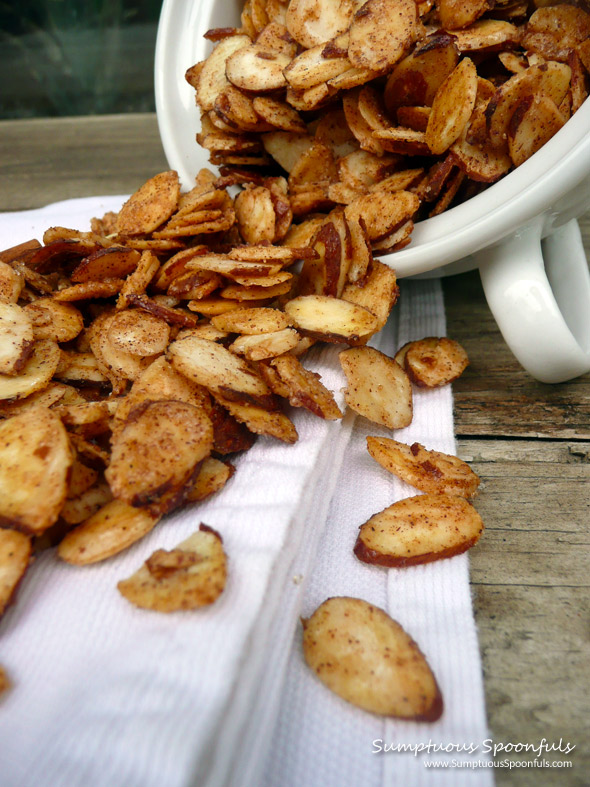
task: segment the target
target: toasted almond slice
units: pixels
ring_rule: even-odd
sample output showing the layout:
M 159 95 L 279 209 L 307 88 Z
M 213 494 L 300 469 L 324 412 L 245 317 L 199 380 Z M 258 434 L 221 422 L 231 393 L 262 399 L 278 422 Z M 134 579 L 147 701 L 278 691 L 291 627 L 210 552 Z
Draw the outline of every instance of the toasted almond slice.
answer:
M 377 318 L 367 310 L 360 306 L 334 297 L 321 295 L 305 295 L 291 300 L 285 306 L 285 311 L 293 321 L 296 326 L 305 333 L 328 342 L 347 343 L 355 341 L 371 335 L 375 332 L 377 324 Z
M 32 407 L 50 407 L 57 402 L 61 400 L 69 389 L 69 386 L 54 382 L 50 382 L 46 387 L 24 398 L 11 401 L 0 401 L 0 417 L 7 418 L 19 414 Z
M 85 436 L 90 437 L 103 433 L 109 430 L 109 424 L 110 414 L 109 404 L 105 401 L 85 401 L 80 403 L 70 404 L 59 402 L 51 409 L 61 418 L 64 425 L 82 432 Z M 76 429 L 79 427 L 86 427 L 82 430 Z
M 202 523 L 198 531 L 169 551 L 160 549 L 153 553 L 137 572 L 130 577 L 117 583 L 117 588 L 126 599 L 138 607 L 165 613 L 196 608 L 211 604 L 219 597 L 225 586 L 227 572 L 226 563 L 226 556 L 223 549 L 221 535 Z
M 338 174 L 332 151 L 330 148 L 315 140 L 301 155 L 298 161 L 293 167 L 290 172 L 288 181 L 290 190 L 293 191 L 295 186 L 300 186 L 304 184 L 321 184 L 337 180 Z
M 29 536 L 14 530 L 0 529 L 0 618 L 8 606 L 14 599 L 19 585 L 28 567 L 31 555 L 31 540 Z
M 60 351 L 58 345 L 50 340 L 40 340 L 34 343 L 32 353 L 17 376 L 0 374 L 0 400 L 24 398 L 44 388 L 50 381 L 57 369 L 60 361 Z
M 339 109 L 333 109 L 325 112 L 320 119 L 315 130 L 315 138 L 320 142 L 332 149 L 335 158 L 340 158 L 358 149 L 358 144 L 354 136 L 348 126 L 344 112 Z
M 77 498 L 81 496 L 97 482 L 98 476 L 98 472 L 94 469 L 85 464 L 76 458 L 71 466 L 70 477 L 68 481 L 67 499 Z
M 119 400 L 114 418 L 115 424 L 114 431 L 123 426 L 132 410 L 147 401 L 178 401 L 188 403 L 207 411 L 209 407 L 209 395 L 207 391 L 198 385 L 192 382 L 175 370 L 167 360 L 161 356 L 151 363 L 134 382 L 128 394 Z
M 342 104 L 348 126 L 360 145 L 361 149 L 379 156 L 383 154 L 383 148 L 380 142 L 374 134 L 375 129 L 365 120 L 359 109 L 359 90 L 347 92 L 343 97 Z
M 290 320 L 284 313 L 277 309 L 269 308 L 246 308 L 213 317 L 211 321 L 216 328 L 229 333 L 252 334 L 261 334 L 276 331 L 280 331 L 290 326 Z
M 477 511 L 464 498 L 447 494 L 422 494 L 417 496 L 403 499 L 370 518 L 360 529 L 354 551 L 357 557 L 364 562 L 392 567 L 401 567 L 431 562 L 463 553 L 476 544 L 483 531 L 483 523 Z
M 136 355 L 149 356 L 163 352 L 168 345 L 170 336 L 170 329 L 168 324 L 163 320 L 143 310 L 124 310 L 114 314 L 106 329 L 110 342 L 119 349 Z
M 465 351 L 458 342 L 448 338 L 430 337 L 410 343 L 405 352 L 404 366 L 412 382 L 421 387 L 438 387 L 453 381 L 458 378 L 469 364 L 469 360 Z
M 312 218 L 304 220 L 300 223 L 291 227 L 284 241 L 284 248 L 298 248 L 310 244 L 314 236 L 319 229 L 326 221 L 326 217 L 321 216 L 317 216 Z
M 22 372 L 33 349 L 33 340 L 34 336 L 32 319 L 30 313 L 15 303 L 0 302 L 0 375 L 17 375 Z
M 54 523 L 67 494 L 67 480 L 73 458 L 65 428 L 56 414 L 44 407 L 31 409 L 0 423 L 0 523 L 28 534 L 40 534 Z
M 426 142 L 425 132 L 415 130 L 408 128 L 395 127 L 385 130 L 373 132 L 374 136 L 379 142 L 385 150 L 404 155 L 412 156 L 417 155 L 421 156 L 430 154 L 431 152 Z
M 67 534 L 59 545 L 57 553 L 61 559 L 74 565 L 82 566 L 99 562 L 119 553 L 136 542 L 152 530 L 159 518 L 145 509 L 139 509 L 131 506 L 121 500 L 112 500 L 100 509 L 87 520 Z
M 381 72 L 376 72 L 367 68 L 358 68 L 353 66 L 343 73 L 329 80 L 325 85 L 329 96 L 331 92 L 338 91 L 349 90 L 363 85 L 381 76 Z
M 32 320 L 35 339 L 51 339 L 57 342 L 67 342 L 77 337 L 84 328 L 83 316 L 77 308 L 67 303 L 61 303 L 51 298 L 40 298 L 23 307 Z
M 468 52 L 486 50 L 491 50 L 501 47 L 518 45 L 521 38 L 521 32 L 516 26 L 506 21 L 487 19 L 476 22 L 465 29 L 454 31 L 457 46 L 460 52 Z
M 582 42 L 590 37 L 590 15 L 581 8 L 563 4 L 554 6 L 538 8 L 527 21 L 522 40 L 522 46 L 527 50 L 535 52 L 550 60 L 567 61 L 569 52 Z
M 399 295 L 399 289 L 394 269 L 376 260 L 373 259 L 367 277 L 357 282 L 350 282 L 345 288 L 342 294 L 343 299 L 359 305 L 368 310 L 378 318 L 377 330 L 381 330 L 385 325 L 392 309 Z
M 400 106 L 431 106 L 438 89 L 457 64 L 459 57 L 454 37 L 445 32 L 437 32 L 419 42 L 413 52 L 398 63 L 387 80 L 384 94 L 385 106 L 393 118 Z
M 553 101 L 549 97 L 542 96 L 527 96 L 520 100 L 516 106 L 508 127 L 508 142 L 509 154 L 515 166 L 519 166 L 544 145 L 565 124 L 565 119 Z
M 262 135 L 262 142 L 267 153 L 286 171 L 290 172 L 297 163 L 305 151 L 313 145 L 314 141 L 313 137 L 303 134 L 295 134 L 284 131 L 275 131 Z
M 455 456 L 427 449 L 418 443 L 409 445 L 387 438 L 368 436 L 367 441 L 368 452 L 377 462 L 387 470 L 423 492 L 451 494 L 470 499 L 476 494 L 480 480 L 467 464 Z
M 229 83 L 225 74 L 226 62 L 229 57 L 240 49 L 250 45 L 252 40 L 246 35 L 232 35 L 224 39 L 216 46 L 211 54 L 203 64 L 199 72 L 196 85 L 197 100 L 201 108 L 205 111 L 212 110 L 217 97 Z
M 57 355 L 59 362 L 54 373 L 56 378 L 63 381 L 67 381 L 74 385 L 81 386 L 91 385 L 92 386 L 108 384 L 108 378 L 99 368 L 96 358 L 92 352 L 84 353 L 80 353 L 65 351 L 61 352 L 60 358 L 59 347 Z
M 213 316 L 223 314 L 230 311 L 243 308 L 243 302 L 236 300 L 231 300 L 219 297 L 212 297 L 189 301 L 187 305 L 190 310 L 194 311 L 206 316 Z
M 340 236 L 333 221 L 329 221 L 320 227 L 313 241 L 313 248 L 318 254 L 314 257 L 306 260 L 301 270 L 298 289 L 301 294 L 306 295 L 314 293 L 339 297 L 346 275 L 350 257 L 342 248 Z M 345 268 L 341 270 L 343 257 L 345 261 Z
M 102 281 L 93 281 L 75 284 L 55 292 L 52 297 L 59 302 L 72 302 L 91 299 L 102 298 L 108 298 L 118 294 L 121 291 L 125 281 L 121 279 L 106 279 Z
M 285 87 L 287 83 L 283 74 L 284 69 L 289 65 L 291 58 L 286 54 L 265 50 L 255 45 L 251 45 L 240 49 L 229 56 L 226 62 L 226 78 L 237 87 L 249 91 L 262 93 L 279 89 Z
M 109 380 L 115 390 L 124 390 L 126 380 L 134 380 L 152 360 L 120 349 L 110 338 L 109 331 L 111 324 L 122 312 L 106 312 L 96 319 L 92 325 L 88 336 L 91 350 L 94 355 L 99 369 Z
M 237 195 L 235 202 L 236 219 L 241 236 L 247 243 L 258 244 L 265 242 L 273 242 L 275 234 L 275 225 L 276 217 L 271 192 L 265 187 L 259 186 L 251 189 L 245 189 Z
M 25 282 L 23 275 L 13 268 L 7 263 L 0 260 L 0 301 L 8 303 L 17 303 L 24 286 Z
M 241 285 L 252 291 L 254 287 L 258 295 L 251 297 L 256 300 L 264 295 L 268 297 L 274 297 L 289 291 L 293 284 L 294 275 L 286 271 L 281 271 L 270 276 L 255 276 L 257 277 L 235 275 L 233 278 L 237 285 Z M 220 294 L 225 298 L 227 295 L 227 291 L 233 292 L 235 285 L 230 285 L 222 290 Z M 287 282 L 288 288 L 280 285 L 285 285 Z M 236 294 L 236 298 L 240 297 Z
M 176 325 L 188 328 L 196 327 L 197 321 L 195 317 L 181 308 L 174 308 L 170 303 L 179 303 L 173 298 L 167 298 L 167 296 L 154 296 L 154 299 L 141 294 L 131 293 L 127 296 L 130 304 L 138 307 L 148 312 L 172 325 Z
M 180 189 L 178 175 L 175 171 L 166 171 L 153 176 L 137 190 L 123 206 L 118 214 L 116 226 L 117 232 L 123 235 L 137 235 L 146 234 L 154 230 L 166 221 L 172 214 L 177 206 Z
M 253 99 L 253 107 L 257 115 L 270 125 L 278 129 L 293 133 L 301 134 L 305 134 L 307 129 L 303 120 L 299 115 L 297 111 L 286 103 L 271 97 L 263 96 L 258 96 Z
M 168 349 L 168 356 L 174 368 L 189 379 L 207 388 L 216 394 L 239 401 L 259 403 L 263 406 L 271 405 L 273 401 L 271 392 L 259 375 L 246 362 L 224 347 L 216 343 L 191 336 L 172 342 Z
M 397 110 L 396 114 L 399 125 L 418 132 L 425 132 L 427 127 L 431 109 L 429 106 L 400 106 Z
M 473 0 L 469 3 L 465 3 L 460 0 L 438 0 L 437 7 L 439 14 L 442 27 L 448 30 L 456 31 L 471 25 L 488 10 L 491 6 L 490 0 Z
M 286 328 L 281 330 L 262 334 L 240 336 L 230 345 L 229 349 L 233 352 L 243 356 L 249 360 L 254 361 L 262 360 L 275 357 L 284 353 L 288 352 L 296 347 L 299 341 L 299 335 L 293 328 Z
M 459 139 L 451 146 L 450 151 L 452 159 L 470 179 L 480 182 L 491 183 L 496 181 L 510 170 L 512 166 L 512 161 L 503 151 L 493 147 L 489 143 L 479 144 L 470 144 L 463 133 Z
M 529 95 L 540 93 L 551 99 L 558 107 L 569 89 L 571 76 L 571 70 L 568 65 L 555 62 L 549 62 L 541 66 L 532 66 L 525 71 L 514 75 L 499 87 L 487 106 L 486 112 L 490 140 L 493 145 L 500 148 L 506 147 L 509 123 L 519 101 Z
M 306 369 L 294 355 L 284 355 L 271 361 L 271 367 L 275 369 L 279 376 L 280 380 L 287 388 L 287 397 L 291 405 L 295 407 L 303 407 L 309 410 L 319 417 L 329 420 L 341 419 L 343 415 L 332 394 L 322 383 L 319 375 Z
M 211 115 L 211 120 L 215 125 L 216 119 L 224 118 L 224 128 L 229 131 L 237 129 L 250 132 L 256 132 L 269 130 L 268 126 L 264 123 L 254 110 L 252 99 L 233 85 L 228 85 L 215 99 L 214 111 Z
M 149 249 L 143 251 L 136 268 L 126 279 L 120 291 L 116 306 L 117 309 L 125 308 L 128 304 L 130 295 L 137 295 L 144 294 L 148 286 L 152 281 L 160 269 L 160 263 L 157 257 Z
M 373 251 L 377 253 L 390 252 L 396 251 L 404 247 L 410 243 L 412 230 L 413 232 L 414 224 L 413 220 L 409 220 L 400 227 L 379 241 L 372 244 Z
M 338 162 L 338 171 L 340 179 L 351 186 L 359 188 L 370 187 L 378 183 L 391 174 L 399 164 L 399 157 L 392 155 L 377 156 L 367 151 L 359 150 L 342 157 Z
M 292 60 L 284 71 L 284 76 L 291 87 L 295 90 L 306 90 L 335 77 L 349 69 L 351 64 L 345 53 L 339 58 L 325 58 L 324 53 L 325 44 L 320 44 L 302 52 Z
M 16 245 L 7 249 L 0 251 L 0 261 L 9 264 L 18 261 L 29 261 L 38 252 L 42 249 L 41 245 L 38 240 L 31 240 Z
M 105 483 L 98 483 L 76 497 L 68 498 L 64 503 L 60 512 L 60 520 L 71 526 L 78 525 L 86 521 L 113 499 L 112 493 L 109 486 Z
M 264 0 L 257 0 L 258 3 L 266 6 L 265 11 L 270 21 L 260 31 L 256 39 L 256 44 L 262 48 L 269 51 L 276 51 L 294 57 L 297 51 L 297 44 L 291 37 L 284 23 L 284 19 L 286 10 L 286 3 L 283 4 L 283 0 L 271 0 L 274 4 L 276 10 L 281 9 L 278 14 L 282 19 L 273 18 L 269 11 L 269 3 Z
M 213 457 L 208 457 L 202 463 L 197 477 L 193 487 L 187 496 L 186 502 L 199 502 L 209 497 L 222 489 L 235 471 L 235 467 L 228 462 L 224 462 Z
M 381 715 L 417 721 L 435 722 L 443 713 L 443 700 L 435 678 L 418 646 L 402 627 L 382 610 L 361 599 L 346 597 L 332 597 L 319 606 L 310 618 L 303 620 L 303 650 L 306 663 L 329 689 L 348 702 L 367 711 Z
M 295 427 L 288 417 L 280 411 L 276 410 L 269 411 L 259 406 L 231 400 L 216 394 L 217 401 L 226 409 L 235 420 L 246 425 L 247 429 L 256 434 L 269 436 L 288 443 L 296 443 L 298 435 Z
M 208 254 L 196 257 L 188 262 L 186 265 L 187 270 L 208 270 L 222 275 L 231 278 L 235 275 L 245 276 L 246 275 L 254 277 L 259 276 L 269 276 L 278 273 L 282 266 L 282 262 L 259 260 L 252 262 L 245 260 L 236 260 L 232 259 L 228 256 L 219 254 Z
M 252 285 L 233 284 L 223 288 L 219 293 L 222 299 L 228 299 L 233 302 L 247 301 L 251 304 L 265 305 L 272 302 L 273 299 L 290 292 L 293 284 L 290 279 L 268 286 L 266 280 L 263 286 L 256 285 L 257 277 L 250 278 Z M 246 277 L 240 277 L 241 281 L 246 281 Z
M 138 250 L 114 246 L 113 247 L 100 249 L 82 260 L 71 274 L 71 281 L 75 283 L 86 282 L 111 278 L 124 278 L 136 268 L 141 255 Z
M 348 55 L 354 67 L 379 71 L 391 68 L 407 53 L 418 34 L 418 18 L 416 4 L 413 0 L 368 0 L 356 13 L 350 28 L 350 41 L 348 49 Z
M 285 23 L 290 34 L 297 42 L 307 49 L 328 41 L 348 29 L 359 3 L 348 0 L 344 2 L 337 0 L 291 0 L 288 5 L 285 19 Z
M 175 401 L 145 402 L 130 414 L 124 427 L 114 438 L 110 464 L 104 474 L 115 498 L 135 506 L 148 506 L 153 512 L 165 513 L 178 502 L 174 497 L 192 476 L 198 463 L 210 454 L 213 444 L 213 428 L 210 420 L 204 411 L 188 403 Z M 174 452 L 170 452 L 170 446 L 174 446 Z
M 339 353 L 339 359 L 347 380 L 347 388 L 345 394 L 345 402 L 351 409 L 375 423 L 382 424 L 392 429 L 402 428 L 411 424 L 413 413 L 411 385 L 407 374 L 396 361 L 375 349 L 370 347 L 354 347 Z
M 391 192 L 379 191 L 359 198 L 345 208 L 345 215 L 348 221 L 356 221 L 363 220 L 367 235 L 370 241 L 377 241 L 389 235 L 411 219 L 419 208 L 419 198 L 411 192 L 407 191 Z
M 222 277 L 214 273 L 206 271 L 187 271 L 174 279 L 168 289 L 168 295 L 184 300 L 189 299 L 197 299 L 209 296 L 223 284 Z
M 474 109 L 477 92 L 477 71 L 472 61 L 468 58 L 463 58 L 438 89 L 434 99 L 425 134 L 425 141 L 433 154 L 442 154 L 458 138 L 465 127 Z
M 413 169 L 407 169 L 396 172 L 370 186 L 369 189 L 370 193 L 377 191 L 387 191 L 391 192 L 408 190 L 420 181 L 424 173 L 423 168 L 415 168 Z

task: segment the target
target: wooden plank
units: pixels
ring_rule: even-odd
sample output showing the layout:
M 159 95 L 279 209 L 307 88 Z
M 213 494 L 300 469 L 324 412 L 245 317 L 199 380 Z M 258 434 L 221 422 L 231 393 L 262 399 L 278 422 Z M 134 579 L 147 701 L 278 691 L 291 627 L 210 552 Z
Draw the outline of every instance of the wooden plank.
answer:
M 0 211 L 8 211 L 35 208 L 57 201 L 76 197 L 127 194 L 135 190 L 150 176 L 168 168 L 160 140 L 155 114 L 147 113 L 116 116 L 92 116 L 81 118 L 61 118 L 0 121 L 0 149 L 4 152 L 0 176 Z
M 522 369 L 503 340 L 485 300 L 478 273 L 472 272 L 443 279 L 443 286 L 447 311 L 447 334 L 461 343 L 465 348 L 471 360 L 470 366 L 454 384 L 456 432 L 460 435 L 499 437 L 506 436 L 582 439 L 590 439 L 590 373 L 564 384 L 550 385 L 537 382 Z M 585 216 L 585 230 L 590 229 Z M 585 236 L 590 239 L 590 232 Z
M 590 766 L 590 747 L 584 732 L 590 712 L 587 666 L 590 661 L 587 627 L 590 606 L 588 568 L 588 525 L 590 466 L 590 442 L 459 439 L 458 452 L 483 479 L 483 488 L 474 502 L 487 527 L 478 545 L 469 552 L 475 611 L 484 670 L 488 719 L 495 742 L 529 742 L 569 740 L 576 745 L 572 771 L 495 771 L 498 785 L 542 785 L 582 784 Z M 512 758 L 528 759 L 522 754 Z

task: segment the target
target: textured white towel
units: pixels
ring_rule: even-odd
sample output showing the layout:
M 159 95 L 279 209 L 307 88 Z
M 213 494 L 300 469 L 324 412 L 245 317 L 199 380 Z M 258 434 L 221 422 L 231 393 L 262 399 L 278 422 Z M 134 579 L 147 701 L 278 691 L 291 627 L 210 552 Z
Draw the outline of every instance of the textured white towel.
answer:
M 264 438 L 237 461 L 237 472 L 225 489 L 209 502 L 174 514 L 125 554 L 91 567 L 78 568 L 58 562 L 52 551 L 41 556 L 25 578 L 17 602 L 0 623 L 0 659 L 16 685 L 0 705 L 0 780 L 3 787 L 138 785 L 197 785 L 316 784 L 419 784 L 414 757 L 370 753 L 373 741 L 423 740 L 427 734 L 447 742 L 481 738 L 485 729 L 479 659 L 469 596 L 466 556 L 401 573 L 366 567 L 351 556 L 355 529 L 369 515 L 407 492 L 371 461 L 361 445 L 367 426 L 348 415 L 342 422 L 325 422 L 300 410 L 291 412 L 301 439 L 292 447 Z M 305 587 L 305 614 L 329 594 L 359 595 L 388 608 L 420 643 L 440 681 L 448 710 L 435 726 L 384 723 L 345 705 L 314 681 L 300 662 L 298 622 Z M 209 609 L 164 616 L 132 608 L 116 591 L 116 582 L 134 571 L 156 547 L 170 548 L 196 529 L 201 520 L 221 531 L 230 563 L 229 581 L 221 598 Z M 84 229 L 91 216 L 118 209 L 123 197 L 68 201 L 37 211 L 0 216 L 0 248 L 37 236 L 54 223 Z M 396 339 L 388 329 L 379 341 L 394 342 L 444 330 L 442 301 L 437 283 L 405 284 Z M 453 450 L 450 391 L 416 394 L 416 418 L 402 439 L 416 439 L 438 449 Z M 308 362 L 342 403 L 342 379 L 335 346 L 312 352 Z M 425 784 L 455 784 L 459 781 L 434 781 L 444 775 L 419 768 Z M 273 771 L 262 772 L 266 756 Z M 323 533 L 331 501 L 329 528 Z

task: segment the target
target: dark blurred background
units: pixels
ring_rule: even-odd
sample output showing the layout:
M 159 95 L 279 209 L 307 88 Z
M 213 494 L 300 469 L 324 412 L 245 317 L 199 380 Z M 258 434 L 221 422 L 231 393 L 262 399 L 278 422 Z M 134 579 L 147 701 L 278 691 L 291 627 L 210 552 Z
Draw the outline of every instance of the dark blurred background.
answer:
M 155 107 L 153 91 L 153 65 L 157 26 L 162 0 L 16 0 L 0 0 L 0 118 L 21 118 L 41 116 L 64 116 L 153 111 Z

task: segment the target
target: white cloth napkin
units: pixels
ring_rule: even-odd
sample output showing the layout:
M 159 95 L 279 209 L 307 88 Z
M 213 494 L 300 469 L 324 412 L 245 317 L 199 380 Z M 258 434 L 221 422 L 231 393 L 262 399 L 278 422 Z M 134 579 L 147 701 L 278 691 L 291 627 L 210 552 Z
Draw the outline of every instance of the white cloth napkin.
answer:
M 413 755 L 371 754 L 372 741 L 424 741 L 439 735 L 444 743 L 483 740 L 485 729 L 480 666 L 468 587 L 467 556 L 402 572 L 368 568 L 350 554 L 356 528 L 374 511 L 413 491 L 385 475 L 362 448 L 364 433 L 383 434 L 349 415 L 341 422 L 325 422 L 301 410 L 291 412 L 301 439 L 292 447 L 264 438 L 237 461 L 237 472 L 221 493 L 205 503 L 174 514 L 129 551 L 100 565 L 78 568 L 59 562 L 52 551 L 43 554 L 27 573 L 16 603 L 0 622 L 0 659 L 15 683 L 0 705 L 0 781 L 3 787 L 102 785 L 151 786 L 293 784 L 460 784 L 444 780 L 445 772 L 418 770 Z M 446 702 L 445 716 L 436 726 L 377 721 L 333 697 L 301 665 L 297 617 L 335 593 L 361 596 L 389 609 L 420 644 L 439 679 Z M 211 608 L 165 616 L 132 608 L 117 592 L 116 582 L 134 571 L 157 547 L 170 548 L 195 530 L 201 521 L 221 531 L 229 558 L 229 579 L 224 593 Z M 36 237 L 53 224 L 85 229 L 91 216 L 118 209 L 124 197 L 70 200 L 40 210 L 0 215 L 0 248 Z M 397 339 L 389 328 L 381 334 L 387 352 L 408 338 L 444 332 L 444 313 L 439 285 L 432 282 L 406 284 L 397 314 Z M 398 436 L 444 450 L 454 449 L 450 391 L 417 393 L 415 422 Z M 313 351 L 308 362 L 342 403 L 343 380 L 335 346 Z

